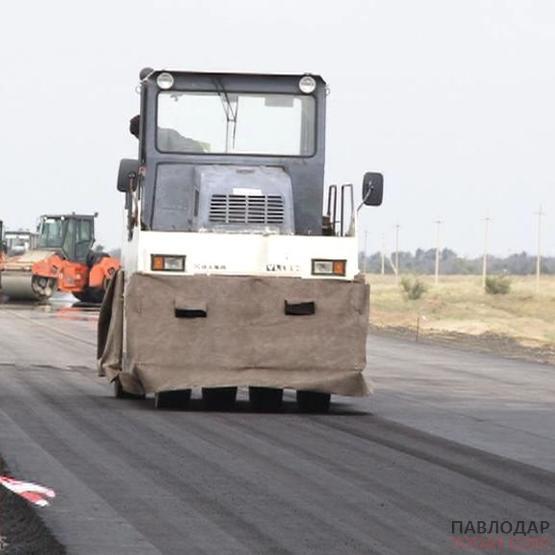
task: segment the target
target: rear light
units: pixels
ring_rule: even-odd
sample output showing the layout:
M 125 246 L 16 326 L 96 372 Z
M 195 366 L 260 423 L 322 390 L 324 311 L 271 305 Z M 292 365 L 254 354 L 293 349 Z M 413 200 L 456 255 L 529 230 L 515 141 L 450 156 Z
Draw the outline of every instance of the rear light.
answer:
M 163 255 L 151 255 L 151 267 L 152 271 L 185 272 L 185 256 Z
M 312 275 L 346 276 L 346 260 L 330 260 L 312 259 Z

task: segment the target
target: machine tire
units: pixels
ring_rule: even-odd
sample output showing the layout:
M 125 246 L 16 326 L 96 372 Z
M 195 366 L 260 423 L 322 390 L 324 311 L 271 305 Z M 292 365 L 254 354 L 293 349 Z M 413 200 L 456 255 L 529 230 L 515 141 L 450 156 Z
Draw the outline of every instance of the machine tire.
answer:
M 329 412 L 331 396 L 330 394 L 312 391 L 307 391 L 299 390 L 296 395 L 299 411 L 305 413 L 327 413 Z
M 202 388 L 202 395 L 203 403 L 205 409 L 211 411 L 228 411 L 234 408 L 237 391 L 237 387 L 221 387 L 217 388 Z
M 100 304 L 102 303 L 104 297 L 105 291 L 104 289 L 94 288 L 87 288 L 83 291 L 78 293 L 74 291 L 73 296 L 83 303 Z
M 249 400 L 252 410 L 259 412 L 277 412 L 281 410 L 283 397 L 283 390 L 278 388 L 258 387 L 251 386 L 249 389 Z
M 138 395 L 126 392 L 123 388 L 119 379 L 115 378 L 112 383 L 113 383 L 114 396 L 118 399 L 144 399 L 146 395 Z
M 87 257 L 87 265 L 91 268 L 95 265 L 102 259 L 111 256 L 107 253 L 103 252 L 90 251 Z
M 188 408 L 191 397 L 191 389 L 186 389 L 182 390 L 164 391 L 155 393 L 154 401 L 154 405 L 157 410 L 183 410 Z

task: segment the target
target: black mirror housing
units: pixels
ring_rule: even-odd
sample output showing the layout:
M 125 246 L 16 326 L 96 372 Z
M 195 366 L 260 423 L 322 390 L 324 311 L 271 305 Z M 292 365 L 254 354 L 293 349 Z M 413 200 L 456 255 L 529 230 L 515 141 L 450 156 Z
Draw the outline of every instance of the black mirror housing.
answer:
M 383 174 L 375 172 L 368 172 L 364 174 L 362 192 L 363 204 L 370 206 L 379 206 L 382 204 L 383 196 L 383 183 L 384 181 Z
M 134 159 L 122 159 L 120 162 L 117 184 L 117 190 L 121 192 L 128 192 L 130 180 L 136 178 L 138 174 L 139 168 L 139 161 Z

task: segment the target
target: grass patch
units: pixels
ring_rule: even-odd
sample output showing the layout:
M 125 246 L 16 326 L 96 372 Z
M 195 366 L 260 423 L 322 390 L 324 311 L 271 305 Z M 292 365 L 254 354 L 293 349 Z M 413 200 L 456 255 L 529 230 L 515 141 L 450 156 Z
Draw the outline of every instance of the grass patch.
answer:
M 432 332 L 455 332 L 476 335 L 491 333 L 512 338 L 526 346 L 555 345 L 555 276 L 543 276 L 540 291 L 536 292 L 535 276 L 511 276 L 510 281 L 510 294 L 486 294 L 482 284 L 481 276 L 441 276 L 439 284 L 435 285 L 433 276 L 418 276 L 426 290 L 426 294 L 408 302 L 394 276 L 368 274 L 367 279 L 371 287 L 370 321 L 373 325 L 384 327 L 394 326 L 415 329 L 419 313 L 421 317 L 420 326 L 421 333 Z
M 506 294 L 510 293 L 511 283 L 510 279 L 506 276 L 490 276 L 486 278 L 485 289 L 486 293 L 495 295 L 500 294 Z
M 407 277 L 403 277 L 401 281 L 401 287 L 405 295 L 408 300 L 416 300 L 420 299 L 427 289 L 426 285 L 418 278 L 411 279 Z

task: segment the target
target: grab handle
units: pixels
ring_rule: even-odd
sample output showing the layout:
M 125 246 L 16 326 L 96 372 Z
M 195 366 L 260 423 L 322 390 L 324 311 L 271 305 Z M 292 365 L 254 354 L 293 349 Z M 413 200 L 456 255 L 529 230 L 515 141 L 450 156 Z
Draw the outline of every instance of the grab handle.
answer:
M 285 300 L 284 305 L 285 314 L 295 316 L 302 316 L 311 315 L 315 314 L 315 301 L 297 300 Z

